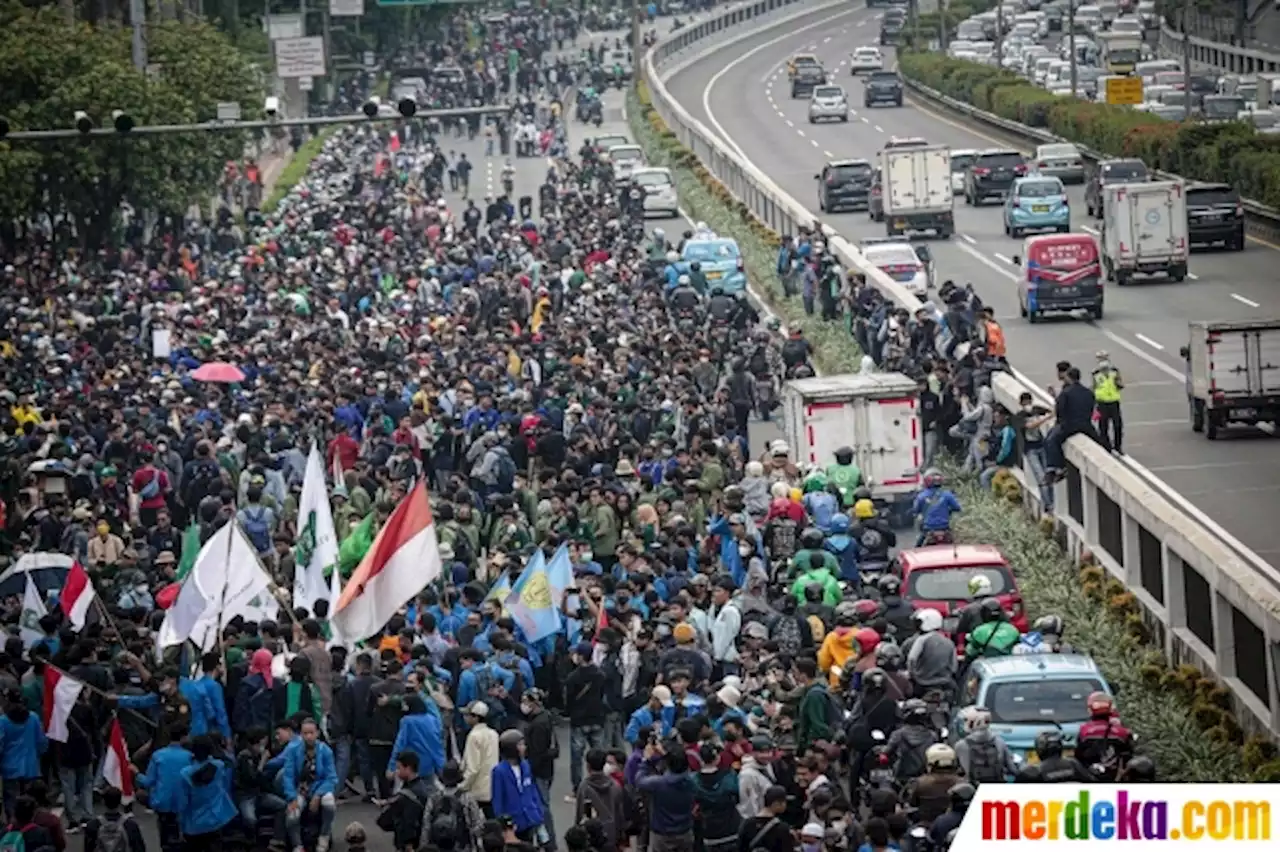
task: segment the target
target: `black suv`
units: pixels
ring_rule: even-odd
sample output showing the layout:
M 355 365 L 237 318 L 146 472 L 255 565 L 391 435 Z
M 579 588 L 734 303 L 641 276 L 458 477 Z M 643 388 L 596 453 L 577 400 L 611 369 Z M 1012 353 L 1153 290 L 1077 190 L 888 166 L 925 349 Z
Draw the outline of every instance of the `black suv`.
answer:
M 879 45 L 889 45 L 898 44 L 904 32 L 906 24 L 906 13 L 899 7 L 893 7 L 884 13 L 880 28 Z
M 1089 216 L 1099 218 L 1103 217 L 1103 187 L 1110 184 L 1141 183 L 1149 180 L 1149 171 L 1145 163 L 1138 159 L 1115 159 L 1100 161 L 1087 179 L 1085 191 L 1085 204 Z
M 1027 173 L 1027 164 L 1023 155 L 1017 151 L 1005 150 L 987 150 L 977 153 L 966 172 L 964 194 L 967 205 L 981 205 L 988 198 L 993 197 L 1003 200 L 1011 189 L 1015 180 Z
M 1188 223 L 1188 241 L 1191 245 L 1200 244 L 1207 246 L 1221 241 L 1227 250 L 1242 251 L 1245 247 L 1245 220 L 1239 192 L 1227 184 L 1195 184 L 1185 187 Z
M 871 189 L 874 177 L 874 169 L 869 161 L 861 159 L 852 159 L 829 162 L 820 174 L 815 176 L 818 183 L 818 204 L 821 212 L 836 212 L 841 209 L 869 209 Z
M 903 104 L 903 84 L 897 72 L 891 71 L 874 71 L 864 81 L 864 107 L 868 108 L 878 104 L 890 103 L 901 108 Z
M 810 96 L 814 88 L 827 84 L 827 78 L 824 70 L 820 65 L 806 65 L 798 66 L 791 80 L 791 99 Z

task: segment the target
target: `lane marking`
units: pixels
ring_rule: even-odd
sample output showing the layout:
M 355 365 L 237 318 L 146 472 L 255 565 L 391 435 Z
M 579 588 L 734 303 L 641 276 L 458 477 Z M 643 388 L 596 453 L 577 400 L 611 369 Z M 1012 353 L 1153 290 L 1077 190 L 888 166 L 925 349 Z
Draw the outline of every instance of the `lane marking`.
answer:
M 874 128 L 876 132 L 884 133 L 882 132 L 884 132 L 880 125 L 874 125 Z
M 1082 230 L 1094 236 L 1100 236 L 1100 231 L 1092 226 L 1086 225 L 1082 225 Z
M 993 253 L 993 255 L 996 259 L 1001 261 L 1005 263 L 1012 264 L 1012 259 L 1000 253 Z
M 832 40 L 830 36 L 823 38 L 822 44 L 826 44 L 828 43 Z
M 976 245 L 977 243 L 976 239 L 966 234 L 960 234 L 959 236 L 968 243 L 972 245 Z
M 823 152 L 824 156 L 829 157 L 827 158 L 832 158 L 835 156 L 828 150 L 824 150 Z
M 1259 308 L 1260 304 L 1252 300 L 1232 292 L 1231 297 L 1237 301 L 1251 308 Z
M 819 143 L 814 139 L 809 140 L 811 141 L 812 146 L 816 148 L 819 147 Z
M 1139 340 L 1155 349 L 1162 351 L 1166 348 L 1163 345 L 1141 333 L 1135 333 L 1135 337 Z
M 866 25 L 867 21 L 863 20 L 858 22 L 856 26 L 860 28 Z
M 786 123 L 789 127 L 794 127 L 794 125 L 793 121 L 789 119 L 785 119 Z
M 1199 280 L 1197 275 L 1193 273 L 1188 272 L 1186 276 L 1189 280 Z
M 861 117 L 861 121 L 865 124 L 869 124 L 869 120 L 865 117 Z
M 804 130 L 797 129 L 797 132 L 799 136 L 803 137 L 807 136 Z M 790 122 L 787 123 L 790 124 Z
M 1109 330 L 1098 327 L 1106 337 L 1165 374 L 1178 381 L 1186 381 L 1183 373 L 1170 366 L 1146 350 L 1124 337 Z M 1163 349 L 1162 345 L 1157 348 Z

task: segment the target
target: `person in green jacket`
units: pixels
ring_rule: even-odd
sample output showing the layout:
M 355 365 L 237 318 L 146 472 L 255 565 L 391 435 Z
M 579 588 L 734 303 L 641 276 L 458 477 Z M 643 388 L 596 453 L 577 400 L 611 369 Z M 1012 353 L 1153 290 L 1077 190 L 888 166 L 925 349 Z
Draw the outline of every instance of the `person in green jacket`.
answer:
M 1010 655 L 1022 636 L 1019 631 L 1008 619 L 998 598 L 991 597 L 984 600 L 981 605 L 983 623 L 966 636 L 966 660 L 970 661 L 982 657 L 996 657 Z
M 835 561 L 831 554 L 812 550 L 809 554 L 809 568 L 795 580 L 791 589 L 791 593 L 801 605 L 805 602 L 804 591 L 808 585 L 820 585 L 823 590 L 823 602 L 829 606 L 835 606 L 841 602 L 843 595 L 836 573 L 838 566 L 834 568 L 826 562 L 828 557 Z
M 828 709 L 830 705 L 830 697 L 826 687 L 818 677 L 816 660 L 808 658 L 798 658 L 793 665 L 793 677 L 801 693 L 795 729 L 797 742 L 797 753 L 804 753 L 816 742 L 822 740 L 831 741 L 834 733 L 828 722 Z
M 846 446 L 835 450 L 836 463 L 827 467 L 826 474 L 830 482 L 838 487 L 842 507 L 847 509 L 852 506 L 855 501 L 855 492 L 861 485 L 861 471 L 854 462 L 854 452 L 852 448 Z
M 833 576 L 839 577 L 840 568 L 838 561 L 834 555 L 824 547 L 825 537 L 821 530 L 811 527 L 806 529 L 801 533 L 799 538 L 800 548 L 791 558 L 790 566 L 792 575 L 807 572 L 812 563 L 812 555 L 816 553 L 823 555 L 823 563 Z

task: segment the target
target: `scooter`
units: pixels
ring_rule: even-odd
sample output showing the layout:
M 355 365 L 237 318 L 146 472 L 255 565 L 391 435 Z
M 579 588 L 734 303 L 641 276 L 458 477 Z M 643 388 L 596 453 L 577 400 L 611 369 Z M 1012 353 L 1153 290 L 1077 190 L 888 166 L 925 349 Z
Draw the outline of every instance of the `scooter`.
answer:
M 884 732 L 878 729 L 871 732 L 871 737 L 874 743 L 865 758 L 865 781 L 863 796 L 866 806 L 870 808 L 872 795 L 876 790 L 894 790 L 895 776 L 890 757 L 887 738 Z
M 859 563 L 858 568 L 859 573 L 863 586 L 874 586 L 881 576 L 891 571 L 891 562 L 887 560 L 883 561 L 872 561 Z

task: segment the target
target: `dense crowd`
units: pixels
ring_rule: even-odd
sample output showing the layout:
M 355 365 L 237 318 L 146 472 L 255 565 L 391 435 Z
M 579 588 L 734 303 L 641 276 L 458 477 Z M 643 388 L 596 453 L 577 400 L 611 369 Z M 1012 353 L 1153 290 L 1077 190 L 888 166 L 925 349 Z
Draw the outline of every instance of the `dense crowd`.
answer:
M 976 708 L 949 745 L 937 723 L 965 664 L 980 656 L 1061 649 L 1062 623 L 1050 616 L 1024 637 L 980 581 L 962 615 L 960 652 L 935 609 L 914 610 L 888 565 L 898 536 L 876 507 L 849 450 L 808 466 L 781 439 L 753 452 L 751 424 L 773 416 L 780 382 L 811 369 L 809 344 L 735 300 L 730 324 L 704 322 L 710 301 L 694 300 L 695 323 L 674 308 L 664 260 L 684 242 L 645 232 L 643 211 L 597 151 L 547 101 L 576 76 L 594 82 L 604 50 L 583 67 L 553 58 L 575 35 L 536 13 L 477 43 L 457 26 L 445 43 L 470 68 L 454 97 L 494 102 L 481 73 L 514 43 L 528 60 L 516 112 L 553 140 L 555 166 L 538 189 L 539 216 L 509 193 L 469 202 L 445 137 L 369 125 L 335 134 L 304 180 L 272 214 L 195 222 L 77 260 L 56 261 L 39 237 L 6 249 L 0 372 L 5 621 L 10 630 L 0 661 L 0 775 L 7 826 L 0 849 L 60 850 L 80 831 L 90 852 L 143 852 L 140 804 L 156 814 L 163 851 L 214 849 L 222 843 L 363 850 L 375 826 L 335 825 L 342 801 L 377 802 L 377 826 L 398 850 L 494 852 L 507 847 L 613 852 L 637 840 L 652 850 L 872 850 L 949 841 L 979 783 L 1026 773 Z M 929 467 L 948 444 L 975 468 L 1011 465 L 1004 430 L 1045 428 L 994 407 L 988 379 L 1004 358 L 999 326 L 968 289 L 943 286 L 944 315 L 932 302 L 911 318 L 827 264 L 820 241 L 801 234 L 785 270 L 842 289 L 851 331 L 875 365 L 919 377 Z M 442 571 L 364 642 L 343 642 L 327 617 L 334 600 L 289 600 L 315 531 L 299 511 L 311 447 L 323 452 L 329 505 L 341 546 L 340 577 L 364 563 L 374 535 L 424 480 L 428 485 Z M 214 639 L 165 646 L 163 630 L 203 545 L 233 522 L 253 548 L 280 602 L 217 623 Z M 1089 699 L 1101 731 L 1095 756 L 1082 736 L 1073 760 L 1047 737 L 1034 778 L 1149 772 L 1104 694 Z M 512 615 L 507 593 L 537 560 L 565 570 L 548 629 Z M 934 469 L 912 510 L 924 535 L 946 538 L 959 503 Z M 234 364 L 232 380 L 201 381 L 198 369 Z M 574 825 L 554 824 L 556 796 L 573 805 Z

